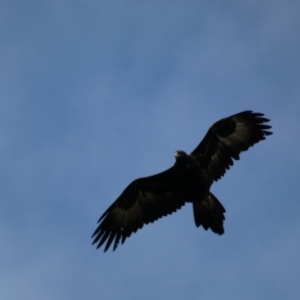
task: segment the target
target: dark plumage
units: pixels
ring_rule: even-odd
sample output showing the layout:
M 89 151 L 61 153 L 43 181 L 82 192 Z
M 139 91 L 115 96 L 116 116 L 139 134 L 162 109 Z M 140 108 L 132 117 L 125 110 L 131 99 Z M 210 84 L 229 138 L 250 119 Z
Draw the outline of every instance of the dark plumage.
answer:
M 93 244 L 97 243 L 97 249 L 106 243 L 104 250 L 105 252 L 112 244 L 115 251 L 120 241 L 122 245 L 128 237 L 146 224 L 151 223 L 162 217 L 174 212 L 188 202 L 193 203 L 194 219 L 197 227 L 202 225 L 205 230 L 209 229 L 220 235 L 224 233 L 223 225 L 225 209 L 215 196 L 209 191 L 213 182 L 219 180 L 233 164 L 233 159 L 238 160 L 241 153 L 273 133 L 268 130 L 272 127 L 266 124 L 269 120 L 265 118 L 263 114 L 250 111 L 245 111 L 220 120 L 212 125 L 203 139 L 191 154 L 187 154 L 183 151 L 175 151 L 175 157 L 176 161 L 172 167 L 161 173 L 151 176 L 137 179 L 130 183 L 117 199 L 103 214 L 98 221 L 99 225 L 93 234 Z

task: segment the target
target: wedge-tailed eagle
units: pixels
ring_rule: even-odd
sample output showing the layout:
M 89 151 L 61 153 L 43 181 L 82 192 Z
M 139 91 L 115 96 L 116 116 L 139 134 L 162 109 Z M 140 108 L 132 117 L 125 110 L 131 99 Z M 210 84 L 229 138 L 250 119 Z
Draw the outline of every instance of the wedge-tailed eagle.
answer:
M 105 244 L 104 253 L 112 244 L 115 251 L 120 241 L 122 243 L 145 224 L 151 223 L 162 217 L 173 213 L 188 202 L 192 203 L 193 207 L 195 225 L 198 227 L 202 225 L 205 230 L 211 229 L 215 233 L 221 235 L 225 232 L 223 225 L 225 209 L 216 197 L 209 191 L 213 182 L 219 180 L 233 164 L 233 159 L 239 160 L 239 154 L 273 133 L 268 130 L 272 127 L 266 124 L 269 120 L 261 113 L 255 113 L 251 111 L 244 111 L 220 120 L 212 125 L 198 146 L 189 154 L 180 150 L 175 152 L 175 162 L 172 167 L 158 174 L 147 177 L 137 179 L 130 183 L 116 200 L 103 214 L 98 221 L 99 225 L 92 236 L 93 244 L 97 243 L 97 248 Z

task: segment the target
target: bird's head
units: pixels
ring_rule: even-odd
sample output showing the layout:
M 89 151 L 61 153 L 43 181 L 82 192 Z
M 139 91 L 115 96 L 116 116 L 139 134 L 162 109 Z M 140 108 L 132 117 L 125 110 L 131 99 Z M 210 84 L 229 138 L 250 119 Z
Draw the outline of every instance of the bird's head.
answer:
M 181 159 L 187 157 L 187 155 L 184 151 L 180 150 L 177 150 L 174 154 L 176 160 Z

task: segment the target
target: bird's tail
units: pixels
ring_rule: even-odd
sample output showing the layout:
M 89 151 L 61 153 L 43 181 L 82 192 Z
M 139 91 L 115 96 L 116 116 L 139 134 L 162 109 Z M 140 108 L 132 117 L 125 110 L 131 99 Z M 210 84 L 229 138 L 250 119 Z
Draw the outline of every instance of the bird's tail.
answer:
M 226 210 L 223 206 L 214 195 L 210 191 L 206 195 L 201 198 L 201 200 L 193 202 L 194 219 L 197 227 L 202 225 L 205 230 L 211 229 L 214 232 L 220 235 L 224 233 L 223 221 L 225 220 L 224 214 Z

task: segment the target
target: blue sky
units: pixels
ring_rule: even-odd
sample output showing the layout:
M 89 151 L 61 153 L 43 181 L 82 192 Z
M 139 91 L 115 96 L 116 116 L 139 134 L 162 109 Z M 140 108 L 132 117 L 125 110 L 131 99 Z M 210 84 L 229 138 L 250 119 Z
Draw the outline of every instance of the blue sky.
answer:
M 0 183 L 1 190 L 0 225 L 1 246 L 0 299 L 17 299 L 132 299 L 296 299 L 300 294 L 299 280 L 300 274 L 299 136 L 300 104 L 300 2 L 291 0 L 261 1 L 99 1 L 0 1 L 0 152 L 1 156 Z M 213 185 L 212 190 L 226 208 L 225 233 L 222 237 L 195 227 L 191 208 L 188 204 L 179 212 L 143 228 L 114 252 L 103 253 L 91 245 L 91 235 L 101 214 L 133 179 L 163 171 L 174 163 L 173 151 L 180 149 L 190 152 L 200 141 L 211 124 L 219 119 L 247 109 L 262 112 L 270 119 L 274 134 L 245 153 L 221 181 Z

